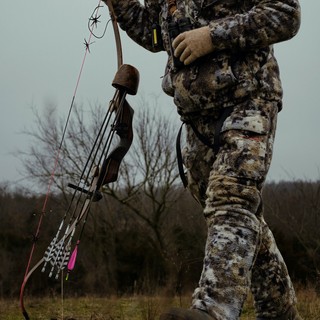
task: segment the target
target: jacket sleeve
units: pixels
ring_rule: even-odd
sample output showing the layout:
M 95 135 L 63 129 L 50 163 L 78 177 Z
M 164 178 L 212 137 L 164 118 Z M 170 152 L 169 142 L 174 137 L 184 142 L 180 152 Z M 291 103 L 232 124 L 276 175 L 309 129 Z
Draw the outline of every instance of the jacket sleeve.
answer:
M 224 50 L 247 50 L 261 48 L 292 38 L 298 31 L 300 26 L 300 6 L 298 0 L 255 0 L 252 7 L 243 13 L 225 17 L 218 20 L 211 21 L 209 25 L 212 39 L 215 51 Z
M 159 5 L 157 0 L 146 0 L 143 6 L 138 0 L 112 0 L 113 5 L 117 20 L 120 26 L 128 35 L 131 39 L 149 51 L 156 52 L 164 50 L 162 46 L 155 48 L 152 45 L 152 27 L 155 23 L 159 23 L 159 18 L 160 10 Z

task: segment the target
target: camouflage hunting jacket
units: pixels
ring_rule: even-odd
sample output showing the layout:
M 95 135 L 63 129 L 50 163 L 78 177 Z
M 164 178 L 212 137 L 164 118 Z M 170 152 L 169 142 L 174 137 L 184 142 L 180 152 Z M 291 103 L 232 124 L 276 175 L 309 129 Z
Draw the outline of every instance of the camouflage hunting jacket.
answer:
M 201 111 L 205 112 L 213 108 L 217 109 L 233 105 L 252 95 L 265 99 L 279 101 L 279 109 L 281 109 L 282 89 L 279 73 L 278 65 L 273 53 L 273 44 L 290 39 L 297 33 L 300 25 L 300 8 L 298 0 L 176 0 L 177 7 L 181 16 L 189 18 L 193 29 L 209 25 L 214 51 L 210 54 L 201 58 L 189 66 L 182 67 L 178 69 L 173 67 L 168 32 L 168 24 L 172 18 L 168 10 L 168 0 L 145 0 L 144 6 L 137 0 L 113 0 L 116 16 L 121 27 L 138 44 L 151 51 L 156 52 L 165 50 L 168 54 L 168 61 L 164 75 L 162 87 L 167 94 L 173 97 L 179 113 L 186 114 Z M 160 26 L 162 38 L 162 44 L 156 48 L 152 44 L 152 29 L 155 24 Z

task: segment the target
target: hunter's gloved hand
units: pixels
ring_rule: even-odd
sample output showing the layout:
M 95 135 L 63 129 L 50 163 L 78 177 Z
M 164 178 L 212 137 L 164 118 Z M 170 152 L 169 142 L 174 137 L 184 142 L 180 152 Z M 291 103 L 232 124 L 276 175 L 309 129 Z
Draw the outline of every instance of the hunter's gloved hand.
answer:
M 179 58 L 186 66 L 191 63 L 200 57 L 201 57 L 212 52 L 214 49 L 212 41 L 210 34 L 210 30 L 208 26 L 199 28 L 184 32 L 178 35 L 174 40 L 172 44 L 173 48 L 175 49 L 174 52 L 175 57 Z

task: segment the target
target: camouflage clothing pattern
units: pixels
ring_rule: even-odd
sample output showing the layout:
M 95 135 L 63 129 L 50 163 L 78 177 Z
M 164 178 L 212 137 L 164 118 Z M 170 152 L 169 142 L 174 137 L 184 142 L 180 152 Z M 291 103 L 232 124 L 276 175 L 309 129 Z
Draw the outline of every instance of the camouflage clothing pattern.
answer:
M 209 25 L 215 50 L 212 54 L 202 58 L 189 67 L 177 70 L 173 67 L 168 32 L 169 17 L 167 0 L 146 0 L 143 7 L 138 0 L 113 0 L 119 23 L 132 39 L 142 46 L 151 51 L 166 50 L 169 58 L 163 81 L 163 90 L 173 97 L 180 114 L 215 108 L 215 109 L 232 105 L 246 98 L 253 92 L 259 89 L 259 96 L 266 99 L 277 100 L 281 109 L 282 90 L 277 62 L 274 58 L 272 44 L 294 37 L 299 27 L 300 15 L 298 0 L 271 0 L 267 1 L 257 0 L 176 0 L 181 15 L 190 18 L 194 28 Z M 152 43 L 152 25 L 157 22 L 161 24 L 163 47 L 153 48 Z
M 192 192 L 203 206 L 208 228 L 208 235 L 203 270 L 199 285 L 193 296 L 193 308 L 207 310 L 216 320 L 225 319 L 239 319 L 243 302 L 247 295 L 250 286 L 255 299 L 256 312 L 259 317 L 269 319 L 285 313 L 288 308 L 295 304 L 295 293 L 282 257 L 277 247 L 272 234 L 264 220 L 262 214 L 261 191 L 271 160 L 278 108 L 276 103 L 258 99 L 252 99 L 236 106 L 231 114 L 225 121 L 222 129 L 221 146 L 216 158 L 212 149 L 202 143 L 191 128 L 187 127 L 187 136 L 188 144 L 184 151 L 185 164 L 188 169 L 188 185 Z M 199 117 L 193 120 L 200 133 L 212 139 L 215 126 L 218 116 L 210 118 L 206 117 Z
M 270 165 L 278 112 L 281 108 L 282 91 L 277 62 L 273 54 L 273 44 L 292 38 L 300 27 L 300 8 L 297 0 L 177 0 L 178 11 L 174 18 L 169 17 L 167 0 L 146 0 L 144 6 L 137 0 L 114 0 L 115 11 L 120 25 L 134 41 L 151 51 L 165 50 L 168 54 L 168 60 L 163 81 L 163 90 L 172 97 L 183 120 L 191 121 L 200 133 L 213 143 L 219 119 L 225 107 L 234 107 L 232 112 L 222 126 L 219 152 L 215 155 L 212 149 L 198 139 L 191 127 L 187 124 L 187 144 L 184 150 L 184 161 L 188 171 L 188 187 L 203 206 L 208 228 L 208 234 L 203 269 L 199 284 L 193 295 L 193 308 L 206 311 L 216 320 L 234 320 L 240 317 L 242 306 L 250 287 L 254 295 L 256 312 L 259 319 L 269 319 L 279 317 L 295 304 L 295 294 L 285 265 L 272 234 L 263 218 L 261 196 L 261 191 Z M 188 17 L 195 28 L 209 25 L 214 49 L 213 53 L 199 59 L 188 67 L 174 68 L 168 33 L 168 22 L 180 16 Z M 152 26 L 155 22 L 160 24 L 162 33 L 163 47 L 152 48 Z

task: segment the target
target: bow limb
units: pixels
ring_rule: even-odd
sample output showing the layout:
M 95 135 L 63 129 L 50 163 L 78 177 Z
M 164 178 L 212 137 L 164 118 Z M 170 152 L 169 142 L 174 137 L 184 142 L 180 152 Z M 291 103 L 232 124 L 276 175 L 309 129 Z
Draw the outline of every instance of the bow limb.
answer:
M 30 319 L 28 314 L 25 308 L 24 303 L 24 289 L 27 282 L 30 277 L 34 271 L 38 269 L 42 264 L 44 261 L 44 257 L 37 262 L 31 270 L 29 270 L 29 271 L 24 278 L 23 282 L 21 286 L 20 293 L 20 305 L 22 313 L 25 319 L 28 320 Z
M 115 38 L 117 54 L 117 61 L 118 69 L 120 69 L 120 68 L 123 63 L 123 55 L 122 50 L 121 39 L 118 25 L 112 2 L 112 0 L 102 0 L 107 6 L 109 10 L 113 27 Z

